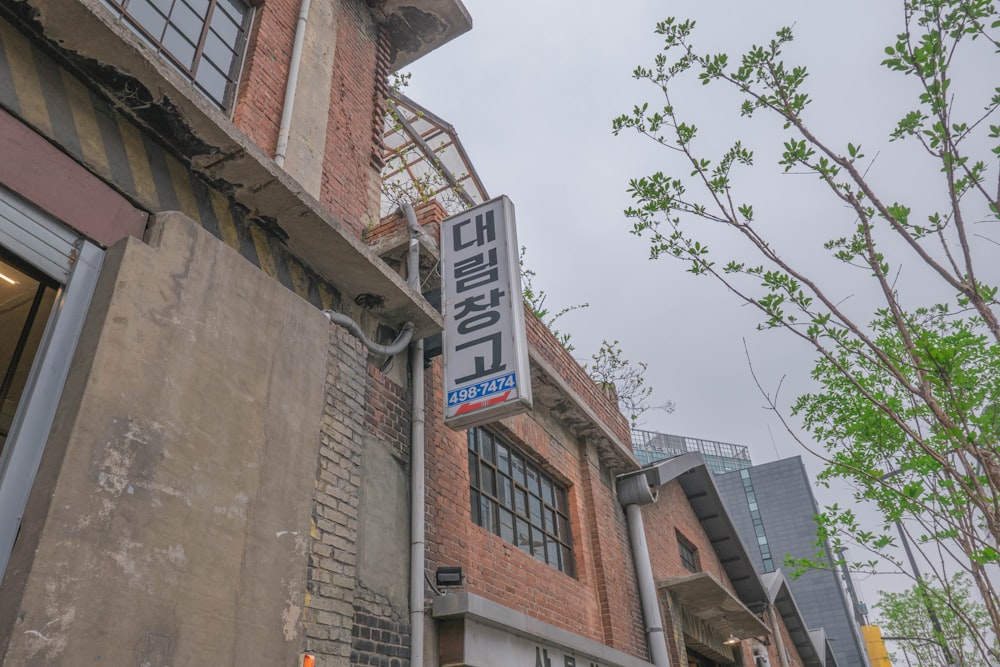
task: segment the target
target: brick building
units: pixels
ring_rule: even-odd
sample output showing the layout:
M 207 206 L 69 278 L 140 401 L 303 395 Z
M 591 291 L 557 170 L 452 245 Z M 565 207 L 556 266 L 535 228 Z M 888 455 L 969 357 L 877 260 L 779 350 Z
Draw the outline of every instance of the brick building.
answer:
M 535 406 L 531 413 L 460 433 L 442 426 L 440 361 L 428 362 L 426 418 L 413 411 L 420 355 L 408 370 L 405 336 L 420 340 L 441 330 L 442 318 L 403 276 L 397 220 L 379 223 L 380 144 L 388 73 L 471 27 L 460 0 L 269 0 L 247 4 L 240 0 L 2 0 L 0 9 L 0 224 L 0 325 L 0 665 L 297 665 L 308 652 L 322 665 L 409 664 L 647 666 L 653 640 L 640 599 L 635 546 L 618 492 L 621 476 L 637 472 L 625 419 L 536 318 L 527 317 Z M 715 549 L 704 520 L 671 511 L 648 520 L 667 535 L 684 520 L 686 540 Z M 463 585 L 443 592 L 408 573 L 419 554 L 426 576 L 450 565 L 463 567 Z M 405 515 L 417 480 L 426 487 L 426 535 L 413 536 Z M 423 278 L 433 273 L 436 249 L 431 233 L 415 237 Z M 426 422 L 426 456 L 411 458 L 411 432 Z M 730 569 L 712 566 L 719 587 L 738 592 Z M 433 204 L 420 211 L 427 230 L 442 216 Z M 719 662 L 751 658 L 748 634 L 743 648 Z M 351 330 L 330 323 L 325 310 L 354 323 Z
M 390 524 L 406 499 L 405 438 L 410 416 L 405 366 L 379 371 L 360 342 L 322 315 L 325 308 L 348 315 L 374 340 L 390 339 L 408 321 L 420 337 L 440 329 L 440 315 L 361 242 L 361 231 L 378 220 L 379 147 L 388 72 L 469 29 L 471 22 L 459 0 L 337 0 L 245 2 L 241 0 L 4 0 L 0 5 L 0 248 L 0 372 L 3 380 L 0 420 L 0 663 L 7 665 L 293 665 L 306 650 L 328 665 L 367 662 L 371 654 L 398 663 L 407 643 L 407 598 L 382 569 L 406 557 L 405 537 L 365 527 Z M 372 631 L 380 634 L 379 646 L 353 645 Z

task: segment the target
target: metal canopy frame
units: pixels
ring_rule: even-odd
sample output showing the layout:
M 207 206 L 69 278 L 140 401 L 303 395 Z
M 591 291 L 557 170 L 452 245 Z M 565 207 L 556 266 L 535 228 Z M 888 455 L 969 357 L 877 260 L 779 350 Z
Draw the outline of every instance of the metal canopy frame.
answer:
M 489 201 L 490 197 L 466 152 L 453 126 L 401 93 L 391 92 L 388 99 L 389 111 L 386 115 L 383 137 L 383 158 L 381 215 L 388 215 L 403 202 L 416 203 L 436 199 L 448 213 L 456 213 L 467 208 Z

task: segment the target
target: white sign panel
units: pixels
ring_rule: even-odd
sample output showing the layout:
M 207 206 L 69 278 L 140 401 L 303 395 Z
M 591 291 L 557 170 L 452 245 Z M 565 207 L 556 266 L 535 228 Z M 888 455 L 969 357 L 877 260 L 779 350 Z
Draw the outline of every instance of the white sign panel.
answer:
M 610 663 L 599 660 L 584 653 L 570 651 L 548 642 L 543 643 L 537 639 L 529 639 L 514 635 L 499 629 L 467 620 L 465 625 L 463 664 L 479 667 L 615 667 Z M 634 661 L 639 664 L 646 664 L 638 660 Z
M 441 222 L 442 302 L 445 327 L 443 334 L 445 423 L 455 429 L 482 424 L 525 411 L 531 408 L 531 390 L 513 206 L 509 199 L 502 196 Z

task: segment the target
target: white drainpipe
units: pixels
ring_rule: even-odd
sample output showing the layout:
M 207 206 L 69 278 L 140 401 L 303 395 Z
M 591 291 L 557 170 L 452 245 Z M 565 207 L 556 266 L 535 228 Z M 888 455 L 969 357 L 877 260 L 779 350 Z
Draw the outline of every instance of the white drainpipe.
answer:
M 625 507 L 641 605 L 643 613 L 646 634 L 651 660 L 656 667 L 670 667 L 670 663 L 656 589 L 651 566 L 641 510 L 641 506 L 655 502 L 658 494 L 650 487 L 644 474 L 638 474 L 618 480 L 618 496 L 621 504 Z
M 274 160 L 279 167 L 283 167 L 287 150 L 292 115 L 297 86 L 306 29 L 311 0 L 302 0 L 295 33 L 285 93 L 277 143 Z
M 424 369 L 424 343 L 422 339 L 413 342 L 411 346 L 412 402 L 412 418 L 410 451 L 411 467 L 411 483 L 410 498 L 411 512 L 410 587 L 409 600 L 411 624 L 411 667 L 424 667 L 424 645 L 425 511 L 425 487 L 424 434 L 425 430 Z M 367 338 L 359 326 L 349 317 L 336 311 L 324 310 L 324 314 L 334 323 L 344 327 L 371 351 L 379 354 L 394 355 L 402 351 L 411 340 L 414 328 L 413 322 L 407 322 L 394 342 L 388 345 L 380 345 Z M 407 221 L 410 233 L 409 252 L 407 260 L 409 286 L 416 292 L 420 292 L 419 263 L 419 237 L 421 233 L 414 210 L 408 203 L 403 203 L 402 209 Z
M 421 338 L 411 345 L 412 417 L 410 454 L 411 474 L 411 535 L 410 592 L 411 648 L 410 667 L 424 667 L 424 620 L 425 536 L 425 459 L 424 434 L 425 430 L 424 387 L 424 342 Z M 420 231 L 414 210 L 409 203 L 403 203 L 402 208 L 410 230 L 410 252 L 408 258 L 408 282 L 415 291 L 420 292 L 418 239 Z

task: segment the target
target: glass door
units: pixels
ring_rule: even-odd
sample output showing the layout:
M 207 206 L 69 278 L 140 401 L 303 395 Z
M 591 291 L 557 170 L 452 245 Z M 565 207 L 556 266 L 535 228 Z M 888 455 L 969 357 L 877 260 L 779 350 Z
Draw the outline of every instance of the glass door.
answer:
M 0 186 L 0 580 L 4 574 L 47 441 L 103 261 L 104 251 L 29 202 Z
M 2 456 L 18 404 L 24 393 L 29 373 L 39 348 L 45 326 L 51 312 L 59 285 L 43 274 L 19 260 L 9 252 L 0 247 L 0 456 Z

